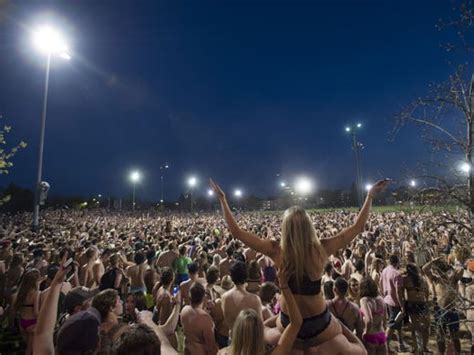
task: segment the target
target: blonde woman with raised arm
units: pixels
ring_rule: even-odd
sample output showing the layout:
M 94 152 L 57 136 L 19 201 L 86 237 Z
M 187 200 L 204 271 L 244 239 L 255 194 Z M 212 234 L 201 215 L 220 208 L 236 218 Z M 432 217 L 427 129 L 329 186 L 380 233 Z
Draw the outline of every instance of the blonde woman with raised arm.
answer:
M 328 261 L 328 256 L 347 246 L 354 238 L 364 230 L 367 221 L 374 196 L 385 188 L 390 180 L 386 179 L 376 183 L 370 190 L 354 224 L 344 229 L 334 237 L 320 240 L 309 216 L 303 208 L 296 206 L 290 208 L 284 213 L 281 231 L 281 238 L 280 242 L 263 239 L 254 234 L 241 229 L 238 225 L 233 216 L 225 195 L 221 188 L 211 180 L 210 184 L 219 199 L 227 225 L 232 235 L 251 248 L 270 257 L 278 269 L 283 269 L 289 276 L 288 285 L 294 297 L 304 321 L 299 330 L 294 346 L 295 348 L 304 350 L 330 340 L 342 333 L 341 325 L 336 319 L 332 318 L 321 292 L 321 277 L 324 266 Z M 289 308 L 286 300 L 283 296 L 281 303 L 281 311 L 277 325 L 282 332 L 289 324 Z

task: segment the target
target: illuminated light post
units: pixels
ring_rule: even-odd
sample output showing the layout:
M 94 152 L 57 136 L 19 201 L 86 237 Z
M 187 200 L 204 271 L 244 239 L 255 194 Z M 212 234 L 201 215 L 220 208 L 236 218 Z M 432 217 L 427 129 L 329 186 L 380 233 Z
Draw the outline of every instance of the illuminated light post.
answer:
M 410 186 L 413 188 L 417 186 L 417 184 L 416 180 L 412 179 L 410 182 Z
M 39 227 L 40 193 L 42 176 L 44 143 L 46 118 L 50 70 L 51 60 L 52 56 L 58 56 L 66 60 L 70 60 L 71 56 L 69 55 L 67 46 L 65 40 L 59 32 L 50 26 L 42 26 L 33 32 L 33 44 L 38 50 L 46 55 L 46 68 L 44 88 L 43 99 L 43 103 L 41 119 L 40 138 L 38 154 L 38 162 L 37 177 L 34 192 L 34 202 L 32 228 L 37 231 Z
M 160 174 L 161 186 L 161 199 L 160 197 L 161 208 L 163 211 L 164 207 L 164 175 L 167 169 L 168 171 L 169 167 L 169 164 L 167 163 L 163 164 L 165 165 L 160 166 L 161 176 Z
M 235 197 L 237 201 L 237 205 L 240 210 L 240 201 L 243 195 L 242 190 L 238 189 L 237 189 L 235 190 L 234 191 L 234 197 Z
M 311 180 L 305 177 L 301 177 L 296 180 L 294 190 L 299 194 L 305 196 L 309 194 L 313 191 L 313 184 Z
M 214 191 L 211 189 L 210 189 L 207 191 L 207 195 L 209 199 L 209 211 L 213 210 L 212 209 L 212 202 L 214 195 Z
M 198 182 L 196 177 L 194 176 L 190 176 L 187 182 L 189 187 L 190 187 L 190 210 L 192 214 L 193 212 L 193 193 L 195 186 L 196 188 L 197 182 Z
M 368 192 L 372 189 L 373 185 L 369 183 L 365 185 L 365 190 Z
M 354 156 L 356 172 L 356 186 L 357 198 L 359 207 L 361 207 L 363 199 L 362 192 L 362 171 L 360 159 L 360 151 L 363 146 L 362 143 L 357 141 L 356 132 L 362 128 L 362 123 L 357 123 L 354 125 L 346 126 L 345 131 L 351 135 L 352 141 L 352 148 L 354 152 Z
M 136 184 L 140 181 L 141 177 L 141 175 L 139 171 L 132 171 L 130 175 L 130 181 L 132 182 L 133 188 L 132 207 L 133 212 L 135 210 L 136 202 L 135 198 L 136 196 Z

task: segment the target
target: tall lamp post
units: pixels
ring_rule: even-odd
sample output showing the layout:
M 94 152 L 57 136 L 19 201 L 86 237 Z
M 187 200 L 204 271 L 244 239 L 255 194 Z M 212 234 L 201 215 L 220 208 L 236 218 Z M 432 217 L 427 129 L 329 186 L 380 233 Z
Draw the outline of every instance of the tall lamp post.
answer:
M 242 194 L 242 190 L 238 189 L 237 188 L 234 192 L 234 197 L 235 197 L 237 201 L 237 205 L 240 210 L 240 201 L 242 197 L 243 193 Z
M 352 142 L 352 148 L 354 152 L 354 156 L 356 173 L 356 191 L 357 195 L 358 205 L 360 208 L 362 205 L 363 198 L 362 183 L 362 174 L 360 158 L 360 151 L 363 147 L 362 143 L 357 141 L 356 132 L 362 128 L 362 123 L 357 123 L 357 124 L 345 127 L 345 131 L 351 134 Z
M 131 180 L 133 187 L 132 204 L 132 208 L 133 212 L 135 210 L 136 202 L 135 197 L 136 199 L 136 184 L 140 181 L 141 177 L 141 176 L 140 172 L 136 171 L 132 171 L 130 175 L 130 182 Z
M 162 166 L 160 166 L 161 176 L 160 174 L 161 186 L 161 199 L 160 197 L 161 208 L 163 211 L 164 207 L 164 175 L 166 170 L 169 169 L 169 165 L 170 164 L 166 163 Z
M 194 188 L 197 184 L 197 178 L 193 176 L 188 179 L 188 185 L 190 188 L 190 212 L 193 213 L 193 192 Z
M 38 50 L 46 55 L 46 68 L 44 88 L 43 99 L 43 105 L 41 118 L 40 139 L 38 154 L 38 162 L 37 177 L 34 192 L 34 198 L 33 219 L 32 224 L 33 230 L 37 231 L 39 227 L 40 193 L 41 188 L 44 142 L 47 107 L 49 80 L 51 60 L 53 56 L 58 56 L 66 60 L 72 59 L 68 53 L 68 49 L 66 43 L 61 34 L 51 27 L 47 26 L 44 26 L 37 29 L 33 34 L 33 41 L 35 46 Z

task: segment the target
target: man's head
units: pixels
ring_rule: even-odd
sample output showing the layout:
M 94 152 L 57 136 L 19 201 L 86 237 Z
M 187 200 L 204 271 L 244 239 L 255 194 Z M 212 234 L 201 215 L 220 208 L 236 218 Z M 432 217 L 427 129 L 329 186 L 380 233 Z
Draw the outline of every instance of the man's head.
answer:
M 359 273 L 362 273 L 364 271 L 365 265 L 364 261 L 360 259 L 358 259 L 355 264 L 354 266 L 356 271 Z
M 188 265 L 188 271 L 190 275 L 196 275 L 198 272 L 198 264 L 194 262 L 193 262 L 189 264 Z
M 231 278 L 235 285 L 241 285 L 245 283 L 248 277 L 248 273 L 247 270 L 246 265 L 244 262 L 240 261 L 236 261 L 231 265 L 230 270 Z
M 104 320 L 108 317 L 109 313 L 114 313 L 118 318 L 123 312 L 123 306 L 117 291 L 113 289 L 108 289 L 101 292 L 95 296 L 92 302 L 92 306 L 99 311 L 102 320 Z
M 344 297 L 345 297 L 348 291 L 348 287 L 349 287 L 348 283 L 343 277 L 339 277 L 335 280 L 334 285 L 334 292 L 337 296 Z
M 101 319 L 98 311 L 93 308 L 89 308 L 88 310 L 77 313 L 69 317 L 60 328 L 57 335 L 56 353 L 59 355 L 66 354 L 82 354 L 93 353 L 97 348 L 99 344 L 99 339 Z
M 349 259 L 352 255 L 352 251 L 349 249 L 345 249 L 344 253 L 344 257 L 347 259 Z
M 115 342 L 113 348 L 112 353 L 116 355 L 161 355 L 161 344 L 159 338 L 153 330 L 144 324 L 134 324 L 129 327 L 127 331 L 122 333 L 120 337 Z
M 145 256 L 142 252 L 136 252 L 134 256 L 134 262 L 138 265 L 140 265 L 144 263 L 146 259 Z
M 174 273 L 172 269 L 168 267 L 164 267 L 161 271 L 161 282 L 164 286 L 168 286 L 169 285 L 173 282 L 174 278 Z
M 394 267 L 398 267 L 399 265 L 399 259 L 398 255 L 394 254 L 392 254 L 391 256 L 390 254 L 389 261 L 390 265 L 392 265 Z
M 206 280 L 208 284 L 215 284 L 219 278 L 219 270 L 217 267 L 213 266 L 209 267 L 206 273 Z
M 72 315 L 85 310 L 91 306 L 92 298 L 100 291 L 97 289 L 92 290 L 82 286 L 78 286 L 69 291 L 65 298 L 64 304 L 65 310 L 68 314 Z
M 186 246 L 183 245 L 179 247 L 179 254 L 182 256 L 184 256 L 186 252 Z
M 203 285 L 199 282 L 195 282 L 193 286 L 190 289 L 190 302 L 192 306 L 197 306 L 203 302 L 205 294 L 205 289 Z

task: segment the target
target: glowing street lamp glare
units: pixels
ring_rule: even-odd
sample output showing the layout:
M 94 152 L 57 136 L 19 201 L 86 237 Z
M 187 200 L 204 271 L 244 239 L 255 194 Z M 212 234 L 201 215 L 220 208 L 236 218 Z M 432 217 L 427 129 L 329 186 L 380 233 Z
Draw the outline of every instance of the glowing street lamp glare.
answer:
M 212 190 L 208 190 L 208 196 L 212 197 L 214 195 L 214 191 Z
M 295 184 L 295 188 L 296 192 L 303 195 L 311 193 L 311 192 L 313 188 L 312 183 L 309 179 L 302 177 L 297 180 Z
M 365 187 L 366 191 L 370 191 L 372 188 L 372 184 L 369 183 L 368 185 L 367 183 Z
M 191 188 L 192 187 L 196 186 L 197 182 L 197 181 L 196 177 L 190 177 L 188 180 L 188 184 Z
M 411 180 L 410 182 L 410 186 L 412 187 L 416 187 L 416 181 L 415 180 Z
M 471 168 L 471 166 L 466 162 L 465 162 L 461 164 L 460 168 L 463 172 L 468 173 L 470 172 Z
M 285 182 L 281 182 L 280 185 L 282 187 L 286 187 L 286 183 Z
M 141 177 L 140 173 L 138 171 L 134 171 L 130 174 L 130 178 L 133 183 L 135 183 L 139 181 Z
M 44 53 L 58 55 L 62 58 L 68 60 L 72 59 L 68 52 L 68 48 L 64 39 L 60 33 L 52 27 L 48 26 L 42 26 L 35 31 L 33 35 L 33 42 L 37 49 Z
M 237 197 L 241 197 L 242 195 L 242 191 L 239 189 L 238 189 L 234 191 L 234 196 Z
M 346 128 L 345 126 L 345 131 L 348 132 L 352 131 L 351 130 L 351 128 L 347 126 Z

